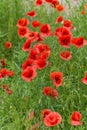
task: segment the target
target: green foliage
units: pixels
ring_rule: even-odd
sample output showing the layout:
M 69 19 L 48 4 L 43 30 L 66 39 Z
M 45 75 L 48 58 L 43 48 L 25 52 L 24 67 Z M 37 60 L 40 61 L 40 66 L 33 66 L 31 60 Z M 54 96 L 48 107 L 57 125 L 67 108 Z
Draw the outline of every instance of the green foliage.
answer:
M 71 51 L 73 55 L 73 58 L 69 61 L 62 61 L 59 56 L 60 52 L 64 49 L 62 47 L 58 45 L 57 39 L 53 37 L 47 38 L 44 42 L 48 44 L 50 46 L 51 50 L 51 55 L 49 60 L 52 64 L 51 66 L 47 67 L 41 71 L 38 71 L 38 75 L 37 76 L 32 82 L 28 83 L 27 83 L 21 79 L 21 67 L 22 63 L 26 60 L 28 54 L 22 51 L 21 49 L 24 42 L 24 40 L 20 39 L 17 35 L 17 29 L 16 24 L 19 18 L 24 17 L 25 17 L 27 11 L 33 9 L 37 10 L 36 11 L 38 15 L 39 14 L 36 19 L 37 19 L 42 23 L 48 23 L 51 25 L 53 32 L 55 28 L 59 26 L 60 25 L 54 25 L 55 21 L 59 14 L 54 11 L 52 13 L 48 14 L 45 12 L 47 11 L 44 5 L 41 8 L 33 7 L 33 2 L 29 0 L 29 7 L 28 5 L 28 1 L 25 2 L 21 0 L 0 0 L 0 53 L 0 57 L 6 59 L 6 64 L 7 62 L 6 68 L 9 68 L 10 70 L 14 70 L 15 74 L 13 78 L 7 78 L 1 81 L 0 82 L 0 86 L 4 83 L 8 84 L 11 89 L 14 93 L 12 95 L 8 95 L 4 92 L 1 86 L 0 88 L 0 130 L 28 130 L 31 126 L 33 124 L 40 122 L 41 118 L 40 117 L 41 110 L 47 108 L 51 109 L 51 110 L 59 112 L 62 115 L 63 119 L 62 124 L 58 126 L 50 128 L 45 127 L 43 123 L 40 126 L 40 130 L 86 130 L 87 128 L 87 87 L 81 83 L 81 79 L 84 75 L 84 72 L 87 71 L 87 55 L 86 57 L 87 50 L 87 46 L 86 46 L 79 50 L 71 45 L 70 51 Z M 57 100 L 54 99 L 49 97 L 44 96 L 42 91 L 44 86 L 52 86 L 54 87 L 51 80 L 50 79 L 49 74 L 53 71 L 62 71 L 64 74 L 64 80 L 63 85 L 59 88 L 57 89 L 59 94 L 59 96 Z M 77 9 L 77 13 L 74 12 L 73 15 L 69 16 L 68 19 L 72 19 L 71 20 L 76 28 L 73 32 L 74 37 L 83 36 L 87 39 L 87 14 L 83 15 L 81 15 L 81 10 L 83 7 L 83 2 L 79 9 Z M 72 127 L 70 124 L 70 117 L 71 113 L 76 110 L 76 111 L 80 111 L 83 116 L 82 120 L 83 124 L 82 126 L 76 127 Z M 6 50 L 4 46 L 5 41 L 9 41 L 12 42 L 13 48 L 10 50 Z M 29 121 L 27 121 L 28 114 L 32 111 L 36 112 L 35 113 L 35 119 L 33 119 Z M 65 19 L 66 15 L 66 14 L 61 14 Z M 27 5 L 24 4 L 27 2 Z M 24 8 L 27 7 L 29 8 Z M 31 20 L 33 19 L 28 19 Z

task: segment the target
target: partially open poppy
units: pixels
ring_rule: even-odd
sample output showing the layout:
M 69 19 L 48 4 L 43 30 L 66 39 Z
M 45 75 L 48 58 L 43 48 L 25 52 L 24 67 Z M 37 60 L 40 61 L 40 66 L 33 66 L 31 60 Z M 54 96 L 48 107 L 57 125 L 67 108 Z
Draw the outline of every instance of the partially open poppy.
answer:
M 34 20 L 33 22 L 32 20 L 32 26 L 35 28 L 40 26 L 40 22 L 38 20 Z
M 36 6 L 41 6 L 43 4 L 43 0 L 36 0 L 35 3 Z
M 31 40 L 29 39 L 27 40 L 26 41 L 23 45 L 22 48 L 23 51 L 28 52 L 30 51 Z
M 74 111 L 71 116 L 71 125 L 76 126 L 82 125 L 82 124 L 81 120 L 82 116 L 78 111 Z
M 63 21 L 63 17 L 61 16 L 59 16 L 56 20 L 55 24 L 59 23 Z
M 63 73 L 61 72 L 51 72 L 50 77 L 53 81 L 53 82 L 56 87 L 60 87 L 62 85 L 63 79 Z
M 82 48 L 84 44 L 84 37 L 80 36 L 82 37 L 74 38 L 73 37 L 71 41 L 74 46 L 78 48 Z
M 47 37 L 52 36 L 52 32 L 49 24 L 45 24 L 43 25 L 42 25 L 40 29 L 41 35 L 43 37 Z
M 28 12 L 27 11 L 27 16 L 34 17 L 37 15 L 35 11 L 33 10 Z
M 61 5 L 63 4 L 58 4 L 56 7 L 57 11 L 61 12 L 65 10 L 65 6 Z
M 60 58 L 64 60 L 70 60 L 72 57 L 71 53 L 68 51 L 64 51 L 60 53 Z

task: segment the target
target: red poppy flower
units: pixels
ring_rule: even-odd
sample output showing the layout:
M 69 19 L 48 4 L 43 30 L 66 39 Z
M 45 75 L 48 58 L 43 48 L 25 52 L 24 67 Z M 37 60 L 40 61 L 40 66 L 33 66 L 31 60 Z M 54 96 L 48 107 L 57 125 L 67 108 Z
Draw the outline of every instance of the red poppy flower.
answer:
M 81 12 L 82 15 L 86 14 L 86 12 L 87 11 L 83 10 Z
M 28 59 L 22 64 L 22 68 L 24 71 L 27 67 L 35 65 L 34 64 L 34 60 L 30 59 Z
M 24 27 L 28 26 L 29 22 L 29 20 L 25 18 L 20 18 L 22 19 L 19 19 L 17 23 L 17 27 Z
M 8 69 L 4 68 L 0 70 L 0 78 L 5 78 L 7 75 L 7 70 Z
M 78 48 L 82 48 L 84 44 L 84 37 L 80 37 L 78 38 L 72 38 L 72 40 L 71 41 L 74 46 Z
M 87 4 L 84 5 L 85 10 L 87 10 Z
M 30 59 L 37 60 L 38 58 L 38 54 L 37 50 L 33 48 L 34 49 L 31 49 L 30 53 L 28 58 Z
M 59 113 L 55 112 L 50 112 L 44 119 L 44 124 L 49 127 L 55 126 L 61 123 L 62 119 L 61 115 Z
M 69 20 L 64 20 L 64 23 L 63 23 L 65 27 L 69 27 L 67 28 L 72 29 L 72 22 Z
M 5 42 L 5 47 L 8 49 L 12 48 L 12 46 L 11 42 Z
M 55 7 L 60 4 L 58 0 L 52 0 L 51 5 L 53 8 L 57 8 Z
M 40 70 L 44 69 L 46 66 L 46 60 L 41 58 L 42 59 L 37 59 L 35 63 L 36 64 L 36 68 L 38 68 Z
M 74 0 L 72 1 L 78 2 L 78 0 Z
M 21 75 L 22 79 L 23 79 L 27 82 L 29 82 L 33 80 L 37 75 L 36 68 L 32 66 L 27 67 L 25 70 L 24 69 Z
M 56 24 L 63 21 L 63 17 L 61 16 L 59 16 L 56 20 L 55 24 Z
M 44 40 L 44 37 L 43 39 L 39 33 L 38 34 L 38 40 L 37 41 L 39 42 Z
M 34 45 L 34 49 L 38 52 L 38 58 L 47 59 L 49 58 L 50 54 L 50 49 L 48 45 L 43 43 L 38 43 Z
M 12 93 L 12 89 L 11 91 L 10 89 L 6 91 L 8 95 L 11 95 Z
M 5 60 L 4 59 L 0 59 L 1 64 L 3 67 L 6 66 Z
M 51 0 L 45 0 L 46 2 L 51 3 L 53 1 Z
M 38 40 L 39 38 L 39 33 L 38 32 L 30 31 L 29 31 L 26 36 L 27 39 L 30 40 L 32 41 L 30 42 L 34 42 Z
M 71 125 L 75 126 L 82 125 L 82 124 L 81 120 L 82 116 L 78 111 L 74 111 L 71 116 Z
M 60 53 L 60 58 L 64 60 L 70 60 L 72 57 L 71 53 L 68 51 L 64 51 Z
M 45 44 L 41 43 L 37 43 L 34 45 L 34 49 L 37 50 L 38 53 L 43 53 L 41 52 L 45 51 Z
M 63 26 L 64 27 L 59 27 L 55 30 L 54 35 L 59 37 L 61 40 L 62 37 L 67 38 L 67 36 L 69 40 L 70 39 L 72 38 L 72 34 L 70 30 L 67 28 Z
M 50 54 L 50 52 L 45 51 L 41 54 L 40 58 L 48 60 L 47 59 L 49 58 Z
M 1 72 L 0 75 L 0 79 L 2 79 L 3 78 Z
M 51 96 L 53 91 L 53 88 L 49 86 L 45 87 L 44 87 L 43 91 L 44 95 Z
M 36 6 L 41 6 L 43 4 L 43 0 L 36 0 L 35 3 Z
M 41 35 L 43 37 L 47 37 L 52 36 L 52 32 L 49 24 L 45 24 L 43 25 L 42 25 L 40 29 Z
M 59 27 L 55 30 L 54 35 L 59 37 L 68 35 L 72 36 L 72 34 L 70 30 L 66 27 L 62 26 L 63 27 Z
M 32 23 L 32 26 L 35 28 L 40 26 L 40 22 L 38 20 L 34 20 Z
M 50 56 L 50 49 L 49 51 L 45 51 L 41 53 L 41 58 L 46 59 L 47 60 Z
M 60 4 L 59 3 L 56 7 L 57 11 L 61 12 L 65 10 L 65 6 L 64 6 Z
M 34 17 L 36 16 L 36 13 L 33 9 L 31 12 L 30 10 L 27 14 L 27 16 Z
M 53 81 L 53 82 L 56 87 L 60 87 L 62 85 L 63 77 L 63 73 L 61 72 L 51 72 L 50 77 Z
M 0 78 L 6 78 L 4 77 L 8 76 L 10 77 L 14 75 L 14 71 L 6 70 L 8 69 L 4 68 L 0 70 Z
M 22 38 L 26 37 L 26 36 L 28 32 L 29 31 L 27 27 L 19 27 L 18 30 L 18 35 Z
M 41 111 L 41 115 L 43 119 L 50 113 L 53 112 L 49 109 L 44 109 Z
M 82 83 L 86 85 L 87 85 L 87 72 L 85 72 L 85 77 L 81 79 Z
M 28 39 L 24 44 L 22 47 L 22 50 L 26 52 L 29 52 L 30 50 L 31 40 Z
M 58 97 L 58 93 L 56 89 L 51 88 L 53 87 L 46 86 L 48 87 L 44 87 L 43 91 L 44 95 L 49 96 L 56 98 Z
M 63 47 L 68 48 L 70 48 L 71 39 L 71 35 L 61 35 L 63 36 L 59 37 L 59 41 L 58 39 L 60 45 Z

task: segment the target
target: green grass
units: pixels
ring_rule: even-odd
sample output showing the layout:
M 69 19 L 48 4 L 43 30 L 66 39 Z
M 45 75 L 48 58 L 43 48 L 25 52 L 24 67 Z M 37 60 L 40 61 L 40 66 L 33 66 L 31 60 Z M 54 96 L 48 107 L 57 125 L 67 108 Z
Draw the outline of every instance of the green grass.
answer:
M 7 65 L 6 63 L 6 68 L 11 69 L 9 70 L 14 70 L 15 74 L 12 78 L 6 78 L 0 81 L 0 86 L 4 83 L 8 84 L 8 85 L 13 92 L 13 94 L 11 95 L 7 95 L 1 86 L 0 89 L 0 130 L 28 130 L 28 128 L 30 128 L 32 124 L 35 124 L 41 121 L 41 117 L 40 116 L 41 110 L 48 108 L 61 114 L 63 118 L 61 125 L 50 128 L 46 127 L 43 122 L 41 123 L 40 128 L 37 128 L 37 130 L 86 130 L 87 128 L 87 86 L 83 85 L 81 82 L 81 78 L 84 77 L 84 72 L 87 71 L 87 46 L 82 47 L 84 48 L 78 49 L 73 46 L 71 46 L 70 50 L 71 50 L 73 57 L 70 61 L 62 61 L 59 56 L 60 52 L 64 49 L 58 45 L 57 40 L 57 39 L 52 37 L 45 39 L 44 43 L 46 43 L 50 46 L 51 50 L 51 55 L 49 59 L 50 62 L 52 62 L 51 66 L 47 67 L 41 71 L 38 70 L 38 74 L 37 76 L 32 82 L 28 83 L 22 80 L 21 75 L 21 66 L 22 64 L 27 58 L 28 53 L 23 52 L 21 49 L 24 42 L 24 40 L 20 39 L 17 34 L 17 29 L 16 24 L 19 18 L 24 17 L 25 17 L 27 11 L 32 9 L 36 9 L 37 15 L 40 11 L 39 17 L 38 15 L 36 19 L 37 19 L 42 23 L 48 23 L 51 25 L 53 32 L 58 25 L 54 25 L 54 23 L 59 13 L 54 12 L 47 15 L 45 7 L 43 6 L 39 8 L 35 7 L 33 7 L 32 2 L 31 0 L 31 3 L 28 8 L 25 9 L 26 6 L 19 1 L 15 0 L 10 0 L 6 1 L 4 0 L 0 0 L 0 54 L 0 58 L 5 58 Z M 55 88 L 55 87 L 49 77 L 51 71 L 62 71 L 64 74 L 64 78 L 63 83 L 61 87 L 57 89 L 59 94 L 59 96 L 57 100 L 54 99 L 49 97 L 44 96 L 42 91 L 44 86 L 51 86 Z M 77 37 L 80 36 L 84 36 L 87 40 L 87 14 L 83 15 L 82 16 L 80 12 L 82 8 L 83 10 L 83 4 L 77 11 L 77 13 L 72 13 L 74 14 L 67 19 L 69 19 L 73 20 L 72 21 L 76 27 L 76 31 L 73 31 L 73 35 Z M 70 125 L 70 116 L 73 111 L 80 111 L 83 117 L 82 119 L 83 125 L 81 126 L 74 127 Z M 13 48 L 9 50 L 6 50 L 4 46 L 5 41 L 9 41 L 12 42 Z M 29 121 L 27 119 L 28 116 L 31 111 L 35 111 L 35 118 Z M 63 13 L 64 18 L 66 18 L 66 14 Z

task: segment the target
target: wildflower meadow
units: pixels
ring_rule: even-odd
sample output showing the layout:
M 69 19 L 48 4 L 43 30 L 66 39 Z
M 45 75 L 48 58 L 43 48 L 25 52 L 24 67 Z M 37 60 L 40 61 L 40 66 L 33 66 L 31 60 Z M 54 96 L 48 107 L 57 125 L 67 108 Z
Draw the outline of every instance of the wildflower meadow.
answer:
M 21 0 L 0 0 L 0 130 L 87 130 L 87 1 L 85 0 Z

